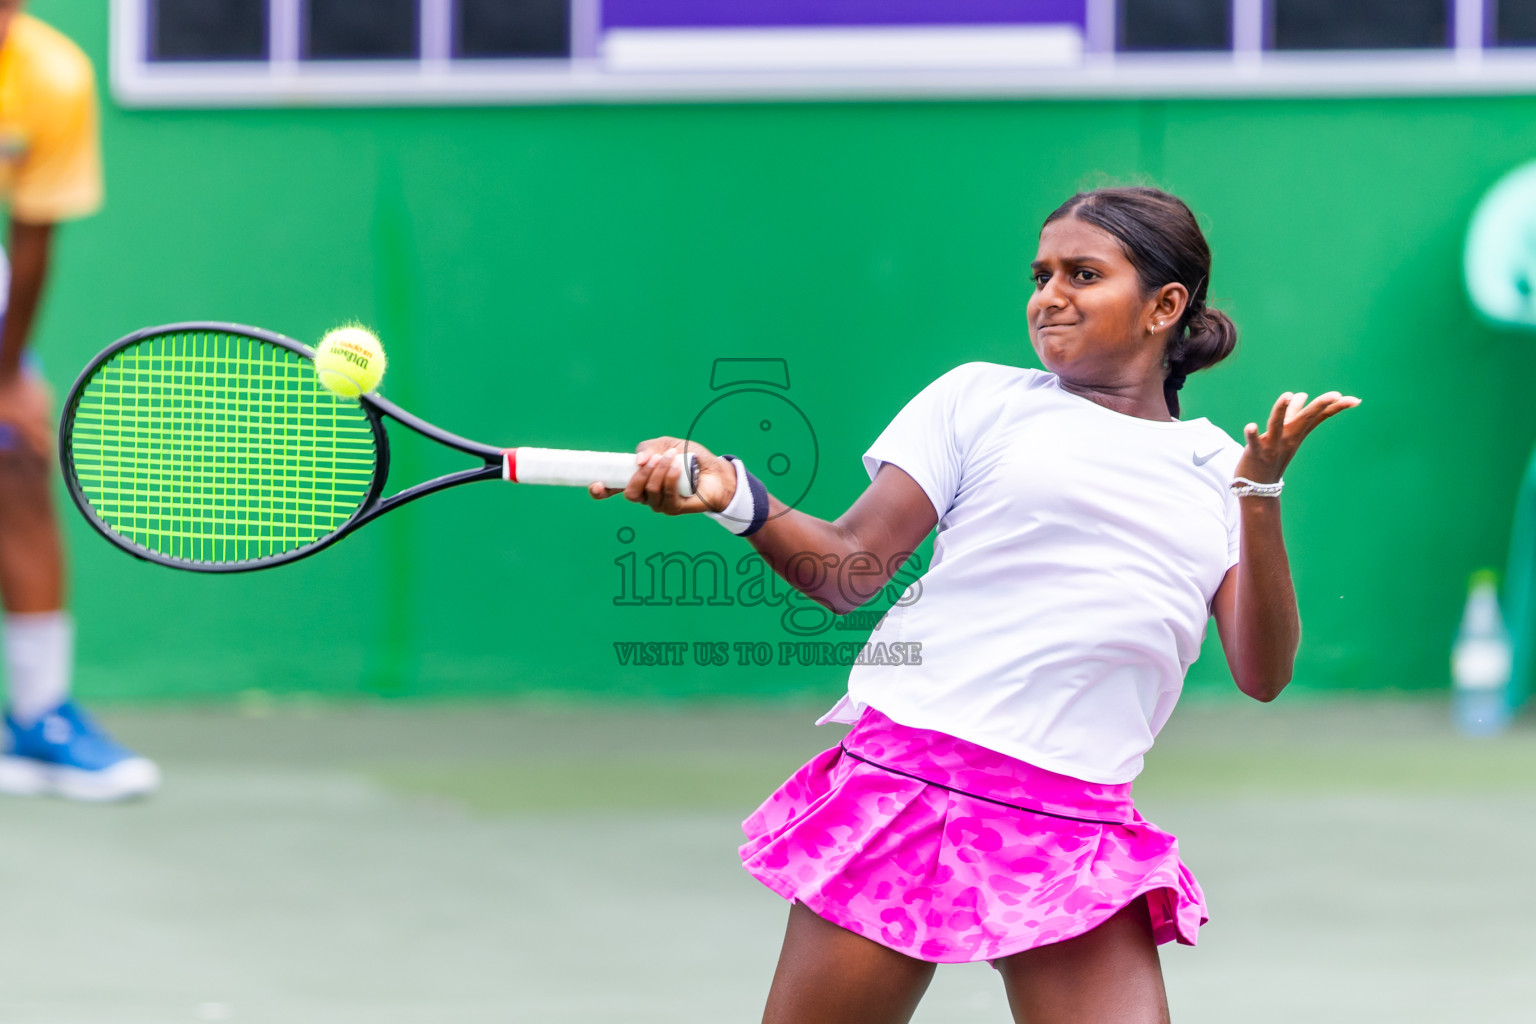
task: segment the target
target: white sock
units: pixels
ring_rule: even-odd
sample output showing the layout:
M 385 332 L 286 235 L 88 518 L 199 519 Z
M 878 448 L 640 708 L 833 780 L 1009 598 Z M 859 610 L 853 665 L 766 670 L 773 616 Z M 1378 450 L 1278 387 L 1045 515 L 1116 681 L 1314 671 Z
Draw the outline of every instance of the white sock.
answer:
M 4 615 L 0 642 L 3 650 L 11 713 L 19 725 L 27 728 L 68 698 L 73 657 L 73 624 L 71 616 L 65 611 L 52 612 Z

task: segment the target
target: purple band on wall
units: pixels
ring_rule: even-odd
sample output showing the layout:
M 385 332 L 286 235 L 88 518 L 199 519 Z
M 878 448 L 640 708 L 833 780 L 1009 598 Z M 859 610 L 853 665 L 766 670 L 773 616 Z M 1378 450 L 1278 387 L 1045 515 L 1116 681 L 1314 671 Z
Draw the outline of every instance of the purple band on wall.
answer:
M 879 26 L 1073 24 L 1085 29 L 1087 0 L 602 0 L 602 28 L 675 28 Z

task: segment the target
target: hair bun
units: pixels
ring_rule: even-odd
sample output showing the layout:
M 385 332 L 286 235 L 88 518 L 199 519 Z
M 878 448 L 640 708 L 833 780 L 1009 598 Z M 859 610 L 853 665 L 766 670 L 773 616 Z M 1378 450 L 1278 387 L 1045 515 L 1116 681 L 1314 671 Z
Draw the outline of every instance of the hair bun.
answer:
M 1232 320 L 1222 311 L 1202 305 L 1192 311 L 1187 324 L 1187 337 L 1178 358 L 1170 362 L 1170 376 L 1176 374 L 1184 376 L 1216 364 L 1231 354 L 1237 343 L 1237 329 Z

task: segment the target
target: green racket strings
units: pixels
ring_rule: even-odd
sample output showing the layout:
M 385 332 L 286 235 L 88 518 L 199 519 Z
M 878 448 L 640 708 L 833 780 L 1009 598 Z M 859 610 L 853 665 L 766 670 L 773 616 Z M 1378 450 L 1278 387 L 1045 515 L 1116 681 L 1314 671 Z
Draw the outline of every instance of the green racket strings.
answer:
M 321 387 L 308 359 L 281 346 L 238 335 L 198 332 L 153 336 L 121 350 L 96 370 L 80 395 L 68 440 L 76 481 L 93 511 L 114 533 L 162 557 L 185 562 L 218 563 L 248 562 L 282 555 L 307 546 L 340 528 L 366 500 L 376 469 L 375 439 L 370 423 L 358 403 L 340 399 Z

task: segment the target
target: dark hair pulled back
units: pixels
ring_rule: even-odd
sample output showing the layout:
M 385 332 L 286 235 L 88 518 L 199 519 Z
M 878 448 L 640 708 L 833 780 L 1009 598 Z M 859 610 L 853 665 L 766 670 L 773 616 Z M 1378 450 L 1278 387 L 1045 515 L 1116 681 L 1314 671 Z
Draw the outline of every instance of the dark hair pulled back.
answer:
M 1070 215 L 1114 235 L 1137 274 L 1147 296 L 1170 282 L 1184 285 L 1190 296 L 1184 312 L 1167 339 L 1164 392 L 1169 411 L 1176 418 L 1179 414 L 1178 392 L 1189 374 L 1213 365 L 1230 355 L 1237 342 L 1237 327 L 1225 313 L 1207 306 L 1211 259 L 1210 249 L 1192 212 L 1182 200 L 1157 188 L 1116 186 L 1075 194 L 1045 219 L 1047 224 Z

